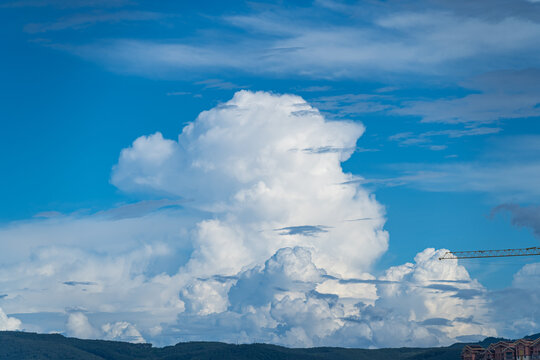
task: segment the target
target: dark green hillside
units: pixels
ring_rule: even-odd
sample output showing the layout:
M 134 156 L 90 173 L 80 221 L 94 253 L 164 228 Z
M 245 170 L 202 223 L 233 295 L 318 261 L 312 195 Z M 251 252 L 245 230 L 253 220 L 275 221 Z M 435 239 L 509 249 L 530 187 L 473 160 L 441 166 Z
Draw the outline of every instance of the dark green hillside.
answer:
M 18 332 L 0 332 L 0 359 L 5 360 L 11 359 L 22 360 L 30 359 L 65 360 L 73 359 L 82 360 L 126 360 L 130 359 L 169 360 L 226 360 L 230 359 L 247 360 L 381 360 L 420 360 L 424 359 L 451 360 L 459 360 L 461 350 L 465 344 L 455 344 L 449 347 L 433 348 L 401 348 L 368 350 L 325 347 L 301 349 L 292 349 L 284 347 L 266 344 L 235 345 L 215 342 L 188 342 L 162 348 L 155 348 L 148 344 L 133 344 L 121 342 L 94 340 L 85 340 L 70 338 L 55 334 L 41 334 Z M 485 346 L 503 339 L 488 338 L 478 344 Z M 527 338 L 539 338 L 540 334 L 536 334 Z

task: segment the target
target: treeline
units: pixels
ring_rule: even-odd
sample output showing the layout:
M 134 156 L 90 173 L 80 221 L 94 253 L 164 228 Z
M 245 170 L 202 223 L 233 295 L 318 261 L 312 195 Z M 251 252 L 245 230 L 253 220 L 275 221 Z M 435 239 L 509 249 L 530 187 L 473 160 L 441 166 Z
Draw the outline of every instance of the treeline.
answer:
M 5 360 L 9 359 L 24 360 L 28 359 L 67 360 L 136 360 L 140 359 L 157 360 L 271 360 L 391 360 L 419 360 L 423 359 L 456 360 L 460 358 L 460 354 L 464 344 L 455 344 L 449 347 L 427 348 L 395 348 L 370 350 L 366 349 L 354 349 L 327 347 L 294 349 L 266 344 L 253 344 L 237 345 L 213 342 L 189 342 L 161 348 L 156 348 L 149 344 L 134 344 L 122 342 L 68 338 L 58 334 L 40 334 L 20 332 L 0 332 L 0 359 Z M 502 339 L 489 338 L 479 343 L 484 346 Z M 530 337 L 537 338 L 540 334 Z

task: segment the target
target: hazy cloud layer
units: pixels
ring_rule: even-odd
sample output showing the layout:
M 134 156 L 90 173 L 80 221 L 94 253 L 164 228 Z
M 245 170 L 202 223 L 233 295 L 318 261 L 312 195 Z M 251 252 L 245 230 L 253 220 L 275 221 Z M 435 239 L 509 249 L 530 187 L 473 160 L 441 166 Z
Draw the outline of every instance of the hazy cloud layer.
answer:
M 494 321 L 496 325 L 502 332 L 514 337 L 518 337 L 523 333 L 529 331 L 524 329 L 538 329 L 539 326 L 540 312 L 537 306 L 530 304 L 538 304 L 540 300 L 540 288 L 534 285 L 539 283 L 540 279 L 540 262 L 525 265 L 521 270 L 514 275 L 512 288 L 491 292 L 493 313 L 498 309 L 507 309 L 504 311 L 499 311 L 500 317 L 494 316 Z

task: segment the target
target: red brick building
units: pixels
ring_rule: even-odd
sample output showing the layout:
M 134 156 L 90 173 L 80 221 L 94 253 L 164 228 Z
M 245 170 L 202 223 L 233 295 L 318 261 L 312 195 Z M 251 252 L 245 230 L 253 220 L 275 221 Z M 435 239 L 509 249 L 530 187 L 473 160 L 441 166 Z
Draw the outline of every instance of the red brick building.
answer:
M 540 338 L 533 340 L 529 340 L 521 339 L 514 342 L 501 341 L 496 343 L 491 344 L 488 348 L 484 348 L 478 345 L 468 345 L 464 347 L 461 356 L 462 360 L 540 360 Z

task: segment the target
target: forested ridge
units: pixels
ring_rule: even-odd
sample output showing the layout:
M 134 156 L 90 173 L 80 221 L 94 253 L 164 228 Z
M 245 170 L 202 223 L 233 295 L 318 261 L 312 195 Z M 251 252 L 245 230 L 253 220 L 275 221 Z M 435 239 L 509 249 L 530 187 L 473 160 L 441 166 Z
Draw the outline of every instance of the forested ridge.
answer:
M 458 343 L 448 347 L 420 348 L 355 349 L 331 347 L 305 348 L 290 348 L 266 344 L 246 344 L 238 345 L 215 342 L 187 342 L 161 348 L 154 347 L 150 344 L 134 344 L 123 342 L 96 340 L 87 340 L 65 337 L 59 334 L 41 334 L 21 332 L 1 331 L 0 336 L 0 359 L 4 360 L 11 359 L 44 359 L 53 360 L 57 359 L 98 360 L 110 359 L 119 360 L 138 359 L 161 360 L 226 360 L 230 359 L 251 360 L 283 360 L 288 359 L 308 360 L 312 359 L 327 360 L 339 359 L 344 360 L 418 360 L 423 359 L 456 360 L 460 358 L 460 353 L 465 343 Z M 488 338 L 478 344 L 485 346 L 503 339 L 495 338 Z M 539 338 L 540 334 L 536 334 L 528 338 Z

